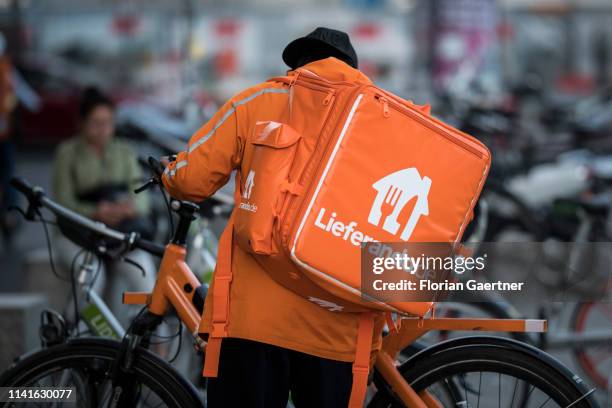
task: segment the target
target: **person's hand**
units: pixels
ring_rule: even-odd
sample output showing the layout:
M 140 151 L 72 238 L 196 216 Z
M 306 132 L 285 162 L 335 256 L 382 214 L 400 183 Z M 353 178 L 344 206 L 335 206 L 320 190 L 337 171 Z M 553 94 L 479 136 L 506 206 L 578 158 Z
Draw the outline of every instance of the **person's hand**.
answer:
M 116 204 L 109 202 L 104 201 L 99 203 L 94 214 L 94 218 L 99 221 L 111 227 L 114 227 L 120 224 L 124 217 L 120 208 Z
M 161 156 L 159 160 L 162 166 L 165 168 L 168 166 L 171 161 L 170 157 L 168 156 Z

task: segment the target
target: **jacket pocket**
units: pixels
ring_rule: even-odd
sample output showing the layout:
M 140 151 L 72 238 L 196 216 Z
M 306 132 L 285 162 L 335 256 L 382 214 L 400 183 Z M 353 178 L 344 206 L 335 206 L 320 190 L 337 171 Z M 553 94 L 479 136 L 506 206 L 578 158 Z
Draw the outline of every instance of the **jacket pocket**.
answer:
M 277 253 L 278 249 L 274 242 L 273 235 L 274 226 L 286 195 L 290 169 L 295 158 L 297 147 L 301 138 L 301 134 L 287 124 L 270 121 L 256 123 L 247 148 L 251 150 L 249 167 L 243 170 L 241 184 L 241 198 L 236 212 L 235 231 L 237 243 L 245 250 L 253 253 L 269 255 Z

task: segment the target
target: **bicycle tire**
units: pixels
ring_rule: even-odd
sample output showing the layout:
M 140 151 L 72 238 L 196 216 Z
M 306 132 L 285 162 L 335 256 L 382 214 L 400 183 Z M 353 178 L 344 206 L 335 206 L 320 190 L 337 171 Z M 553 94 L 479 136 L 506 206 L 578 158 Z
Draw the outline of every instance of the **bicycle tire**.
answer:
M 109 369 L 119 353 L 120 343 L 114 340 L 99 338 L 78 338 L 62 344 L 27 354 L 14 363 L 0 377 L 0 387 L 24 387 L 33 384 L 39 379 L 65 369 L 82 370 L 88 373 L 104 373 L 106 379 L 112 379 Z M 139 385 L 147 387 L 157 395 L 167 407 L 177 408 L 190 407 L 204 407 L 195 388 L 178 373 L 166 362 L 146 349 L 139 348 L 134 351 L 133 375 Z M 9 406 L 9 404 L 0 404 L 0 406 Z
M 550 397 L 562 407 L 583 408 L 598 407 L 590 390 L 586 389 L 580 378 L 570 372 L 555 359 L 531 346 L 510 339 L 482 336 L 455 339 L 433 346 L 419 353 L 399 367 L 401 375 L 417 393 L 447 378 L 475 372 L 491 372 L 496 374 L 513 376 L 537 388 Z M 394 395 L 380 374 L 375 371 L 374 380 L 378 391 L 369 403 L 368 408 L 399 407 L 403 406 L 398 397 Z

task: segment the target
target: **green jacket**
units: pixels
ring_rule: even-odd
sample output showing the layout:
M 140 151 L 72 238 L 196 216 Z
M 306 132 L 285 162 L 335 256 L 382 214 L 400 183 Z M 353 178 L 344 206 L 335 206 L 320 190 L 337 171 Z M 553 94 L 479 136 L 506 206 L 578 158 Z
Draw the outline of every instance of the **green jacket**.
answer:
M 97 205 L 79 199 L 79 195 L 102 185 L 113 183 L 119 184 L 123 183 L 130 187 L 129 193 L 134 202 L 137 213 L 144 216 L 149 212 L 149 199 L 146 193 L 133 194 L 132 190 L 142 183 L 143 175 L 136 156 L 128 144 L 120 140 L 113 138 L 106 146 L 101 157 L 82 138 L 77 136 L 70 140 L 61 143 L 57 149 L 54 163 L 53 188 L 55 199 L 61 204 L 87 217 L 92 217 Z

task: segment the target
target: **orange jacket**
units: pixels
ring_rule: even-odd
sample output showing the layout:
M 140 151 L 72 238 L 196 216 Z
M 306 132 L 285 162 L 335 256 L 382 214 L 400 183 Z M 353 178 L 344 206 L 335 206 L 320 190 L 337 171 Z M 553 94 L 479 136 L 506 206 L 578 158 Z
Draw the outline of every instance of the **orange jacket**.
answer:
M 228 336 L 263 342 L 325 358 L 344 361 L 353 361 L 355 357 L 355 343 L 359 315 L 330 312 L 281 286 L 271 279 L 251 255 L 234 246 L 232 268 L 234 274 L 231 287 Z M 280 83 L 262 83 L 240 93 L 225 104 L 208 123 L 195 133 L 189 142 L 187 151 L 179 153 L 175 162 L 169 164 L 163 178 L 164 185 L 173 197 L 200 202 L 210 196 L 227 182 L 233 170 L 240 170 L 244 149 L 251 130 L 257 121 L 270 121 L 279 120 L 287 109 L 289 93 L 287 87 Z M 304 68 L 324 78 L 335 81 L 351 81 L 370 83 L 369 79 L 359 71 L 334 58 L 328 58 L 307 64 Z M 205 331 L 210 330 L 212 286 L 206 300 L 204 316 Z M 384 322 L 380 317 L 376 322 L 373 345 L 377 350 L 380 346 L 380 335 Z

